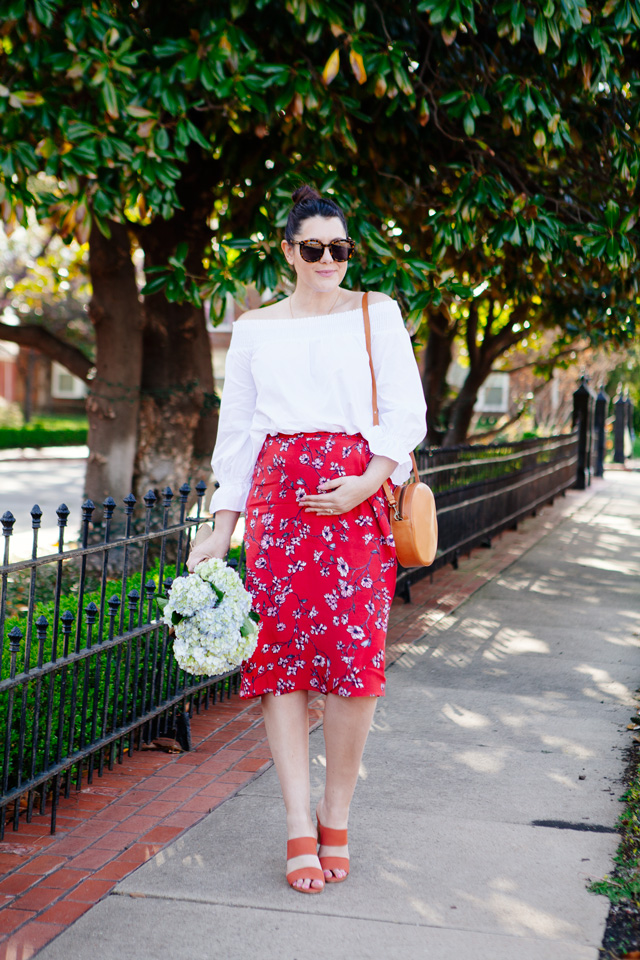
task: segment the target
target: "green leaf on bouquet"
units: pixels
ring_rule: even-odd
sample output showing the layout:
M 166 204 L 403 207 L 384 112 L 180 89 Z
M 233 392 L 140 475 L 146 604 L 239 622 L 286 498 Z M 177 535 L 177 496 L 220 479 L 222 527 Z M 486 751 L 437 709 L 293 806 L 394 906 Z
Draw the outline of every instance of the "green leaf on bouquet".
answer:
M 184 617 L 180 614 L 173 610 L 171 620 L 172 618 L 172 624 L 175 626 L 179 624 Z
M 255 635 L 256 631 L 254 624 L 259 622 L 260 618 L 258 614 L 254 611 L 250 611 L 241 625 L 240 632 L 241 636 L 245 638 L 249 636 Z
M 163 612 L 168 602 L 168 597 L 158 596 L 156 600 L 157 605 L 161 612 Z
M 224 597 L 224 592 L 218 588 L 213 584 L 210 583 L 211 588 L 214 593 L 216 594 L 218 604 Z

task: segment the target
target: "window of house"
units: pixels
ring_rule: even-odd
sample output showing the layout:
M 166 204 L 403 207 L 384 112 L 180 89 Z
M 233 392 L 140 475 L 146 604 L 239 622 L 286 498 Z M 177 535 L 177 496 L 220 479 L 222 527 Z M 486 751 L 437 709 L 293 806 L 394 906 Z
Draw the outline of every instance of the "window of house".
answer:
M 479 390 L 475 411 L 483 413 L 504 413 L 508 411 L 509 407 L 509 375 L 506 373 L 495 373 L 490 375 L 485 383 Z
M 80 399 L 86 395 L 86 384 L 79 378 L 73 375 L 62 366 L 54 361 L 52 367 L 51 396 L 56 399 Z

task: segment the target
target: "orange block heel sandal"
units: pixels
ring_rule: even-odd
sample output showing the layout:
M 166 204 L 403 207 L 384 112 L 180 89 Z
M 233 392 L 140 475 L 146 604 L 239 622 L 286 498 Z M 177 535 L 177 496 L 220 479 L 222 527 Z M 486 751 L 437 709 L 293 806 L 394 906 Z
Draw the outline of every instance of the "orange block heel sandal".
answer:
M 286 878 L 291 887 L 298 892 L 308 894 L 317 894 L 323 892 L 325 880 L 322 870 L 318 867 L 308 866 L 295 869 L 286 874 Z M 298 837 L 287 841 L 287 860 L 306 855 L 317 856 L 317 841 L 315 837 Z M 307 888 L 294 886 L 295 881 L 300 879 L 322 880 L 323 886 L 318 888 L 312 887 Z
M 347 845 L 348 839 L 348 833 L 347 829 L 336 829 L 324 827 L 318 818 L 318 841 L 321 846 L 338 847 Z M 344 877 L 333 877 L 329 879 L 323 876 L 325 883 L 336 883 L 343 882 L 349 874 L 350 868 L 349 858 L 329 855 L 320 857 L 320 863 L 323 870 L 328 870 L 333 871 L 337 869 L 347 871 Z

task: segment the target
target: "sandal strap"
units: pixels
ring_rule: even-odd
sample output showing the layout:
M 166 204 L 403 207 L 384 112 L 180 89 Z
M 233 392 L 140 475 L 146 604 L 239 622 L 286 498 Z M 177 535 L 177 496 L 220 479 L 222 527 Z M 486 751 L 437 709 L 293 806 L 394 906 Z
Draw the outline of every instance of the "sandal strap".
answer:
M 344 870 L 348 875 L 350 864 L 349 858 L 329 856 L 319 858 L 323 870 L 329 870 L 333 871 L 337 869 Z
M 303 855 L 317 855 L 317 841 L 315 837 L 306 836 L 291 839 L 287 841 L 287 859 L 292 859 L 295 857 Z
M 336 829 L 325 827 L 318 823 L 318 828 L 319 844 L 326 846 L 345 846 L 348 842 L 348 829 Z
M 325 879 L 323 871 L 316 867 L 301 867 L 286 874 L 287 881 L 291 886 L 298 879 L 320 880 L 324 883 Z

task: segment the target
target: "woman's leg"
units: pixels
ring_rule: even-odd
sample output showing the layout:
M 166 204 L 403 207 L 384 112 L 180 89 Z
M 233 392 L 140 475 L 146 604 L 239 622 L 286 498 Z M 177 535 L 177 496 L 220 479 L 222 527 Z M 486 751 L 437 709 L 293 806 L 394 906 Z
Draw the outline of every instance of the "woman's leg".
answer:
M 288 838 L 316 836 L 310 813 L 309 751 L 308 696 L 307 691 L 295 691 L 281 696 L 266 693 L 262 698 L 262 707 L 269 744 L 278 774 L 286 810 Z M 320 867 L 317 856 L 303 855 L 287 861 L 287 872 L 306 867 Z M 322 888 L 322 880 L 305 878 L 294 881 L 294 886 L 308 888 Z
M 326 700 L 323 724 L 326 753 L 326 776 L 325 793 L 317 808 L 318 815 L 323 826 L 335 829 L 347 829 L 349 811 L 358 776 L 363 752 L 377 702 L 377 697 L 344 697 L 328 694 Z M 319 852 L 321 856 L 348 857 L 348 848 L 322 846 Z M 325 877 L 331 878 L 332 872 L 338 879 L 345 876 L 345 870 L 337 869 L 333 871 L 325 870 Z

